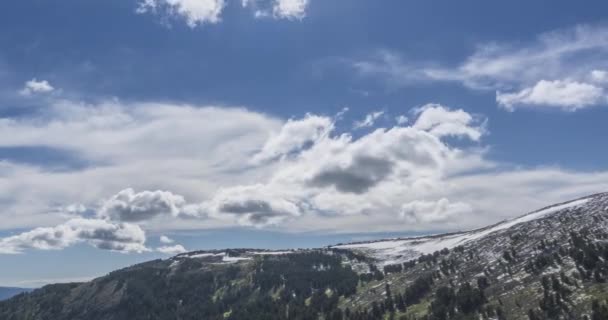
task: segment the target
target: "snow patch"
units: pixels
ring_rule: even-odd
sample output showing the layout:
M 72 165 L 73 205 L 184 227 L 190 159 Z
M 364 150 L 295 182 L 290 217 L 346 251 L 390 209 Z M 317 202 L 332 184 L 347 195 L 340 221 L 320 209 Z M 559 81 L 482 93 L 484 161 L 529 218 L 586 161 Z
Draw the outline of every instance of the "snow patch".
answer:
M 521 223 L 527 222 L 539 219 L 549 214 L 572 207 L 582 206 L 588 202 L 591 198 L 585 198 L 539 210 L 520 217 L 502 222 L 490 227 L 461 233 L 451 234 L 440 236 L 432 236 L 404 239 L 393 239 L 362 243 L 356 243 L 333 246 L 333 248 L 347 249 L 351 249 L 370 254 L 373 257 L 381 261 L 380 265 L 385 265 L 404 262 L 415 259 L 424 254 L 431 254 L 436 251 L 446 248 L 450 249 L 487 236 L 496 232 L 510 228 Z

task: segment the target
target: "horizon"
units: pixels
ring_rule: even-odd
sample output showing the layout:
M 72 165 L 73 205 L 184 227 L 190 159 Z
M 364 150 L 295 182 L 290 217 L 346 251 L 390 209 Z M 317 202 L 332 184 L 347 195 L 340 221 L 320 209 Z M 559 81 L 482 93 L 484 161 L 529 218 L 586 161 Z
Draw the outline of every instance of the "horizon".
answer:
M 303 0 L 164 0 L 54 1 L 8 1 L 0 5 L 0 207 L 0 264 L 4 265 L 0 286 L 37 288 L 45 284 L 100 276 L 119 268 L 188 251 L 245 247 L 265 249 L 314 248 L 361 239 L 418 236 L 476 230 L 549 206 L 608 191 L 608 150 L 604 147 L 608 129 L 608 20 L 602 14 L 608 7 L 605 1 L 593 0 L 582 5 L 568 1 L 533 1 L 444 3 L 429 1 L 370 2 Z

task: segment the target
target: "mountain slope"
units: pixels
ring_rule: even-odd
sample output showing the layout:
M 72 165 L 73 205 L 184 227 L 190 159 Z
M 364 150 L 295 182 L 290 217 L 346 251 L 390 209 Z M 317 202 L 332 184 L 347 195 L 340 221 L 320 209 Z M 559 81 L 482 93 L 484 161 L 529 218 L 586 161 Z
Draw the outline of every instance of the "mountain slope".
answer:
M 169 259 L 152 261 L 116 271 L 87 283 L 52 285 L 0 303 L 0 319 L 294 319 L 586 319 L 608 319 L 608 198 L 608 194 L 599 194 L 535 211 L 518 218 L 474 231 L 425 237 L 342 244 L 320 249 L 282 251 L 269 251 L 249 249 L 190 252 Z
M 0 287 L 0 300 L 5 300 L 10 298 L 21 293 L 26 292 L 32 291 L 32 289 L 19 288 L 11 287 Z
M 348 249 L 366 254 L 378 259 L 381 263 L 386 264 L 404 262 L 415 259 L 425 254 L 430 254 L 445 248 L 450 249 L 485 237 L 492 234 L 504 232 L 512 232 L 511 227 L 516 229 L 518 224 L 540 219 L 552 213 L 561 212 L 567 212 L 580 208 L 584 208 L 595 196 L 591 196 L 547 207 L 510 220 L 504 221 L 491 226 L 476 230 L 451 234 L 400 239 L 402 238 L 362 242 L 339 245 L 334 246 L 334 248 Z

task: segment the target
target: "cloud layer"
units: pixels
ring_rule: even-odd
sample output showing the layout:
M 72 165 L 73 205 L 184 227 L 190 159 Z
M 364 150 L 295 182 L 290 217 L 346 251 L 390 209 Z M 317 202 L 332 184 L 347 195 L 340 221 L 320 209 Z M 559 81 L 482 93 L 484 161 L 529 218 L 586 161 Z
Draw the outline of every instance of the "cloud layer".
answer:
M 608 189 L 608 172 L 570 172 L 557 168 L 519 168 L 489 160 L 483 142 L 488 129 L 485 117 L 459 109 L 431 103 L 411 110 L 412 120 L 386 127 L 377 124 L 359 127 L 356 134 L 337 131 L 343 115 L 333 116 L 309 114 L 286 121 L 240 108 L 197 107 L 188 105 L 123 103 L 114 100 L 91 105 L 66 101 L 55 101 L 33 118 L 0 118 L 0 146 L 44 146 L 84 160 L 88 165 L 56 171 L 42 165 L 0 161 L 0 194 L 12 196 L 0 200 L 4 229 L 34 228 L 30 231 L 0 239 L 0 253 L 19 253 L 29 249 L 52 250 L 83 243 L 99 248 L 123 252 L 141 252 L 149 250 L 172 254 L 186 249 L 166 237 L 160 239 L 161 246 L 152 250 L 147 247 L 144 229 L 163 232 L 187 229 L 205 229 L 241 226 L 276 228 L 287 231 L 348 232 L 410 231 L 463 229 L 480 226 L 555 202 Z

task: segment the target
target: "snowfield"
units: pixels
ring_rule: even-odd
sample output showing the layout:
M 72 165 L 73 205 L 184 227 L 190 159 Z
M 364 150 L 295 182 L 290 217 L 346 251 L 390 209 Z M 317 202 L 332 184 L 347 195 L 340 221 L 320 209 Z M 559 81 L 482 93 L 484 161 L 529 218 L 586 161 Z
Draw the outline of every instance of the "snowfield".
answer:
M 424 254 L 429 254 L 446 248 L 450 249 L 467 243 L 471 241 L 480 239 L 497 232 L 508 229 L 522 223 L 539 219 L 549 214 L 557 212 L 565 209 L 583 206 L 592 198 L 584 198 L 541 209 L 511 220 L 504 221 L 489 227 L 466 232 L 457 233 L 438 236 L 428 236 L 412 238 L 398 239 L 391 239 L 369 242 L 365 242 L 346 244 L 334 246 L 331 248 L 348 249 L 364 253 L 371 256 L 379 261 L 379 265 L 386 265 L 405 262 L 411 260 L 416 259 Z

